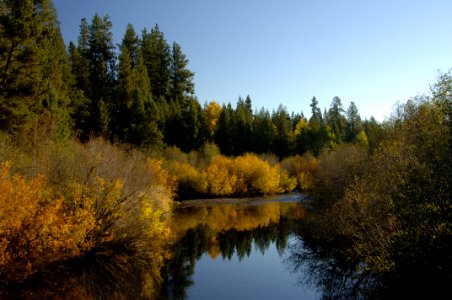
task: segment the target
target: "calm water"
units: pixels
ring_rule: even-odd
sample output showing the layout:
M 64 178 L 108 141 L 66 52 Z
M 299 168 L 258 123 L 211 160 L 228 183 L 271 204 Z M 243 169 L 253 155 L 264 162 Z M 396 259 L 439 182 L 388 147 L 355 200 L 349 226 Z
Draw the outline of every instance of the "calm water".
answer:
M 411 268 L 401 272 L 374 276 L 365 271 L 365 266 L 358 261 L 351 261 L 335 254 L 331 245 L 321 245 L 309 233 L 309 224 L 302 197 L 298 195 L 287 195 L 269 199 L 261 199 L 210 201 L 200 201 L 195 205 L 182 204 L 174 213 L 171 222 L 171 231 L 175 236 L 169 248 L 164 248 L 166 260 L 164 267 L 149 258 L 130 253 L 123 244 L 113 245 L 107 249 L 94 251 L 78 258 L 55 265 L 23 282 L 7 286 L 0 282 L 0 299 L 198 299 L 393 299 L 438 299 L 439 293 L 452 294 L 450 274 L 434 277 L 424 274 L 424 269 Z
M 0 281 L 0 299 L 194 299 L 365 299 L 367 294 L 366 285 L 372 285 L 372 281 L 337 261 L 328 254 L 328 249 L 323 249 L 303 236 L 303 220 L 307 219 L 302 195 L 285 195 L 272 198 L 240 200 L 229 199 L 192 202 L 198 204 L 184 204 L 175 210 L 170 223 L 174 239 L 166 254 L 167 259 L 163 269 L 149 259 L 131 255 L 125 247 L 117 245 L 108 250 L 94 251 L 79 258 L 56 265 L 22 283 L 5 287 Z
M 290 250 L 301 241 L 292 232 L 304 214 L 304 207 L 299 203 L 301 195 L 291 195 L 262 200 L 257 198 L 246 204 L 221 204 L 199 205 L 176 210 L 174 218 L 177 222 L 175 230 L 180 236 L 179 242 L 175 246 L 175 257 L 168 265 L 165 285 L 161 298 L 176 299 L 317 299 L 321 296 L 314 285 L 308 285 L 300 279 L 300 273 L 293 270 L 290 261 Z

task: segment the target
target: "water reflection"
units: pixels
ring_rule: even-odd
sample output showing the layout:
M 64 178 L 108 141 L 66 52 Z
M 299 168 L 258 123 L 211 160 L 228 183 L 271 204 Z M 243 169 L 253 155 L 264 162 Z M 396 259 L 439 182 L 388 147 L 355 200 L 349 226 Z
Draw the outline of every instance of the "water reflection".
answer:
M 57 265 L 19 285 L 3 288 L 0 281 L 0 299 L 18 298 L 29 299 L 182 299 L 194 298 L 193 291 L 208 288 L 207 284 L 199 285 L 200 276 L 224 278 L 215 289 L 227 288 L 230 282 L 219 274 L 229 272 L 229 276 L 234 277 L 253 261 L 252 269 L 266 269 L 262 273 L 273 272 L 272 265 L 277 264 L 282 273 L 273 274 L 253 287 L 250 280 L 236 288 L 243 290 L 239 297 L 262 299 L 270 297 L 268 293 L 259 296 L 247 294 L 256 290 L 284 292 L 274 297 L 300 299 L 354 299 L 385 298 L 395 294 L 394 290 L 387 290 L 387 278 L 376 278 L 365 272 L 365 268 L 359 263 L 338 255 L 340 247 L 333 249 L 309 238 L 304 221 L 306 212 L 303 204 L 296 201 L 252 201 L 246 204 L 241 203 L 227 204 L 205 204 L 190 206 L 175 210 L 170 226 L 174 236 L 174 242 L 168 250 L 167 262 L 163 269 L 156 268 L 147 257 L 139 257 L 119 245 L 113 245 L 108 249 L 98 249 L 89 255 Z M 263 277 L 254 270 L 249 270 L 250 277 Z M 216 264 L 216 269 L 206 267 L 206 264 Z M 299 285 L 297 289 L 290 286 L 297 281 Z M 199 272 L 200 264 L 204 269 Z M 406 281 L 406 287 L 412 281 Z
M 152 299 L 156 297 L 157 287 L 159 283 L 159 275 L 154 272 L 147 256 L 140 257 L 122 245 L 111 245 L 110 249 L 96 249 L 82 257 L 56 264 L 20 283 L 14 285 L 2 286 L 0 282 L 0 299 Z
M 365 271 L 365 268 L 358 262 L 353 262 L 346 260 L 341 260 L 340 256 L 334 255 L 328 248 L 323 248 L 316 244 L 310 244 L 306 239 L 301 236 L 297 236 L 288 247 L 288 256 L 285 260 L 285 264 L 294 274 L 298 274 L 300 284 L 304 284 L 316 287 L 321 294 L 323 299 L 361 299 L 378 298 L 376 293 L 378 281 Z
M 224 260 L 230 261 L 236 256 L 239 262 L 250 257 L 254 248 L 263 255 L 267 251 L 271 244 L 275 244 L 277 251 L 281 257 L 287 246 L 289 237 L 299 220 L 304 214 L 304 209 L 299 203 L 293 202 L 289 203 L 275 202 L 258 203 L 254 202 L 246 205 L 238 204 L 204 205 L 186 208 L 176 211 L 174 218 L 175 220 L 173 229 L 180 237 L 174 248 L 172 260 L 168 264 L 165 270 L 166 280 L 161 297 L 171 299 L 188 299 L 187 290 L 195 284 L 193 277 L 196 264 L 206 252 L 213 259 L 220 257 Z

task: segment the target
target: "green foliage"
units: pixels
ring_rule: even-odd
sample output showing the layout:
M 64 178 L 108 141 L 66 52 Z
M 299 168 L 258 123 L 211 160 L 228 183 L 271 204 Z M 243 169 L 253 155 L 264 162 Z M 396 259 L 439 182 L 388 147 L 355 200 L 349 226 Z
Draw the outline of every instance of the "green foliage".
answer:
M 70 47 L 70 51 L 73 74 L 76 80 L 76 85 L 79 90 L 83 92 L 83 96 L 79 95 L 74 116 L 77 128 L 83 140 L 86 140 L 92 134 L 107 137 L 111 134 L 110 124 L 113 120 L 111 113 L 114 106 L 114 99 L 113 94 L 115 83 L 116 61 L 115 48 L 111 31 L 112 25 L 109 16 L 101 17 L 96 13 L 89 25 L 85 18 L 81 20 L 80 29 L 80 34 L 77 47 L 74 45 Z
M 141 47 L 145 64 L 148 71 L 148 75 L 151 83 L 152 93 L 155 98 L 159 101 L 159 99 L 166 99 L 169 93 L 170 83 L 170 69 L 169 69 L 171 61 L 170 48 L 164 36 L 163 32 L 161 32 L 159 26 L 156 24 L 150 33 L 145 28 L 142 33 Z
M 352 101 L 347 111 L 347 120 L 346 137 L 346 141 L 348 142 L 352 142 L 356 140 L 354 139 L 357 139 L 358 134 L 361 133 L 362 129 L 361 119 L 356 106 L 354 102 Z M 361 139 L 363 138 L 361 135 Z
M 334 202 L 338 199 L 342 198 L 347 187 L 353 182 L 355 178 L 363 175 L 366 169 L 366 162 L 368 159 L 367 151 L 362 147 L 349 144 L 338 145 L 334 151 L 325 151 L 318 157 L 318 166 L 314 173 L 313 194 L 316 198 L 319 204 L 327 206 Z
M 182 53 L 181 46 L 175 42 L 174 42 L 171 49 L 171 57 L 169 69 L 170 91 L 170 96 L 173 101 L 182 101 L 188 96 L 194 95 L 194 84 L 192 81 L 195 74 L 186 68 L 189 62 L 185 55 Z
M 452 209 L 450 200 L 451 164 L 451 144 L 452 136 L 450 118 L 450 103 L 451 77 L 449 73 L 440 76 L 438 82 L 432 87 L 432 96 L 415 98 L 398 107 L 388 127 L 389 132 L 379 146 L 375 146 L 365 168 L 359 163 L 361 155 L 350 155 L 350 149 L 346 151 L 347 158 L 337 152 L 319 158 L 319 168 L 315 178 L 316 188 L 321 187 L 315 194 L 317 200 L 324 204 L 329 199 L 326 209 L 315 223 L 327 230 L 315 233 L 320 239 L 345 243 L 341 250 L 349 259 L 361 261 L 366 271 L 375 274 L 391 274 L 398 271 L 399 276 L 408 273 L 431 278 L 432 286 L 444 287 L 450 283 L 452 266 L 450 262 L 452 227 L 451 223 Z M 318 192 L 324 189 L 328 192 L 323 194 Z
M 70 130 L 71 121 L 68 115 L 70 110 L 71 78 L 69 71 L 68 59 L 60 32 L 55 10 L 50 0 L 25 0 L 17 1 L 2 1 L 2 14 L 0 18 L 0 85 L 2 92 L 0 96 L 0 129 L 14 133 L 31 131 L 38 128 L 57 139 L 66 139 Z
M 119 58 L 119 65 L 117 95 L 116 114 L 113 115 L 114 119 L 114 135 L 122 141 L 139 146 L 146 145 L 160 145 L 162 141 L 162 134 L 158 127 L 158 120 L 159 116 L 156 103 L 153 100 L 150 83 L 147 71 L 138 42 L 138 38 L 133 28 L 129 23 L 121 47 L 122 51 Z

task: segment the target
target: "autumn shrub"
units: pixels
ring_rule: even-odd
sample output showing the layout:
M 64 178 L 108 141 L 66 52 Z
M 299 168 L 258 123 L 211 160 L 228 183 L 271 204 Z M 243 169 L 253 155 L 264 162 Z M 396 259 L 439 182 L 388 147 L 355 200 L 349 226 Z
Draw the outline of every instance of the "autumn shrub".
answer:
M 310 154 L 306 154 L 302 156 L 297 155 L 288 157 L 281 161 L 281 166 L 282 170 L 286 171 L 290 179 L 295 177 L 296 185 L 300 190 L 310 190 L 313 185 L 313 175 L 317 169 L 318 165 L 318 161 L 315 157 Z
M 321 154 L 318 159 L 318 166 L 314 173 L 313 188 L 311 193 L 316 197 L 318 205 L 329 205 L 333 203 L 344 195 L 345 190 L 350 184 L 354 182 L 354 178 L 362 176 L 366 170 L 367 162 L 369 158 L 366 149 L 356 145 L 346 144 L 342 144 L 337 146 L 335 150 L 331 151 L 326 151 Z
M 233 171 L 232 161 L 224 156 L 216 156 L 212 161 L 210 165 L 206 168 L 205 173 L 205 177 L 208 184 L 207 190 L 210 195 L 223 196 L 232 195 L 235 193 L 238 177 Z
M 288 192 L 292 192 L 297 187 L 298 183 L 296 178 L 292 177 L 290 177 L 288 172 L 286 170 L 282 169 L 280 169 L 280 192 L 284 193 Z
M 234 171 L 237 175 L 239 184 L 237 186 L 237 193 L 242 194 L 270 194 L 278 191 L 280 180 L 279 169 L 276 167 L 271 167 L 268 162 L 262 160 L 254 154 L 247 154 L 235 158 L 233 165 L 234 167 Z
M 47 186 L 42 175 L 28 181 L 19 175 L 10 175 L 10 163 L 3 163 L 0 172 L 0 279 L 5 280 L 22 280 L 31 274 L 56 261 L 79 255 L 84 251 L 91 249 L 94 245 L 92 233 L 96 230 L 97 222 L 94 212 L 94 200 L 85 198 L 74 188 L 74 209 L 67 209 L 64 199 L 54 195 L 52 189 Z
M 174 176 L 175 184 L 177 187 L 177 193 L 178 197 L 183 198 L 194 196 L 197 194 L 207 194 L 207 182 L 204 177 L 206 176 L 190 164 L 186 163 L 182 163 L 177 161 L 170 161 L 166 163 L 166 168 L 171 175 Z
M 2 177 L 0 213 L 4 231 L 0 235 L 2 243 L 2 263 L 11 269 L 7 272 L 0 271 L 6 281 L 18 280 L 55 262 L 62 261 L 72 257 L 85 256 L 91 252 L 114 253 L 113 249 L 128 249 L 128 255 L 135 257 L 144 265 L 143 270 L 153 270 L 147 285 L 155 285 L 159 278 L 159 271 L 167 254 L 166 245 L 171 234 L 166 224 L 171 209 L 174 190 L 174 180 L 162 165 L 162 160 L 146 157 L 143 153 L 125 146 L 111 144 L 101 139 L 93 139 L 84 144 L 71 140 L 61 143 L 49 141 L 39 141 L 32 152 L 29 145 L 9 147 L 15 151 L 4 151 L 3 157 L 15 157 L 10 154 L 19 149 L 24 159 L 18 163 L 20 167 L 13 168 Z M 8 259 L 23 246 L 27 251 L 20 260 L 13 264 Z M 13 232 L 8 228 L 17 217 L 20 221 Z M 28 207 L 30 214 L 14 215 L 15 210 L 22 211 Z
M 342 244 L 334 250 L 359 263 L 359 269 L 368 274 L 376 274 L 388 279 L 396 279 L 394 288 L 399 289 L 402 282 L 408 290 L 415 284 L 430 291 L 450 291 L 452 263 L 451 254 L 452 246 L 452 206 L 450 201 L 451 165 L 451 113 L 450 96 L 452 77 L 449 73 L 442 78 L 434 88 L 432 97 L 423 97 L 410 100 L 406 104 L 399 105 L 390 125 L 390 134 L 367 159 L 356 146 L 338 147 L 337 151 L 330 154 L 323 154 L 320 158 L 316 181 L 317 187 L 325 188 L 326 192 L 318 194 L 322 203 L 328 192 L 333 200 L 312 219 L 313 228 L 323 228 L 313 234 L 314 238 Z

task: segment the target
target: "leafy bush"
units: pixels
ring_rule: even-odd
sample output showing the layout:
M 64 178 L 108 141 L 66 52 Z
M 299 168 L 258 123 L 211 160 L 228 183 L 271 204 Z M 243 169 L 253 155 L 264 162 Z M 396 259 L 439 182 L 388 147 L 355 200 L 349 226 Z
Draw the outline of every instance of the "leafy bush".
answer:
M 94 199 L 85 198 L 78 189 L 73 190 L 73 209 L 68 210 L 63 198 L 54 196 L 51 188 L 46 186 L 44 176 L 39 176 L 29 181 L 18 175 L 10 176 L 10 163 L 3 163 L 0 170 L 0 221 L 0 275 L 8 280 L 20 280 L 56 261 L 79 255 L 84 251 L 91 249 L 94 245 L 94 238 L 92 234 L 98 225 L 94 210 Z

